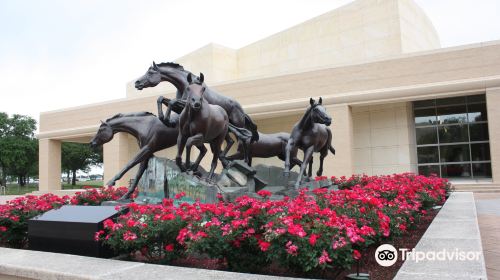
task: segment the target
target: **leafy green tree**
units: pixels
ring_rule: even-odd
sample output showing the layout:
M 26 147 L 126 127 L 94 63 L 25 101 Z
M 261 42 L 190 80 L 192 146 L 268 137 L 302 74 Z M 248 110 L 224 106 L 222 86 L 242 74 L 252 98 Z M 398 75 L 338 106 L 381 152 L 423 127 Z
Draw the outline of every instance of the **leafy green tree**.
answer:
M 36 174 L 36 168 L 38 160 L 38 142 L 34 135 L 36 128 L 36 122 L 32 117 L 15 114 L 11 117 L 4 113 L 0 113 L 0 166 L 2 170 L 2 182 L 5 183 L 5 179 L 7 175 L 17 176 L 20 187 L 26 185 L 29 177 Z
M 0 112 L 0 185 L 5 185 L 6 183 L 6 179 L 7 175 L 4 156 L 2 156 L 2 141 L 7 134 L 9 125 L 9 118 L 7 114 L 3 112 Z
M 68 171 L 72 173 L 72 185 L 76 185 L 76 172 L 79 170 L 88 171 L 91 165 L 96 165 L 102 163 L 102 152 L 92 150 L 89 145 L 85 144 L 75 143 L 62 143 L 62 169 Z

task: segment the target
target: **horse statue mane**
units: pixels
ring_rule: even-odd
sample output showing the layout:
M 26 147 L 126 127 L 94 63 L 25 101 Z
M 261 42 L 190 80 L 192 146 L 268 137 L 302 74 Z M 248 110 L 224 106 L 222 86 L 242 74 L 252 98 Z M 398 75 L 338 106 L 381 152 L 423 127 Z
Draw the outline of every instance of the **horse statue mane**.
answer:
M 156 65 L 159 67 L 168 67 L 175 68 L 181 70 L 185 70 L 183 66 L 177 63 L 171 62 L 163 62 Z
M 115 115 L 110 118 L 106 119 L 106 122 L 116 119 L 126 117 L 134 117 L 151 116 L 155 116 L 153 113 L 144 111 L 142 112 L 125 113 L 119 113 Z

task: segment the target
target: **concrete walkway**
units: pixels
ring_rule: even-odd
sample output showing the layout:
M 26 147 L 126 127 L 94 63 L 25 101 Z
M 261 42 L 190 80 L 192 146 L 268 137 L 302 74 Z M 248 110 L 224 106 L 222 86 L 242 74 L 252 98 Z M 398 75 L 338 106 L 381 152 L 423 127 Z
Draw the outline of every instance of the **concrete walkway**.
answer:
M 500 279 L 500 193 L 474 193 L 475 198 L 479 225 L 481 236 L 488 278 L 491 279 Z
M 477 222 L 476 210 L 473 193 L 469 192 L 453 192 L 418 243 L 414 248 L 415 256 L 421 253 L 421 259 L 409 258 L 405 261 L 394 279 L 399 280 L 432 280 L 436 279 L 445 280 L 471 279 L 478 280 L 485 280 L 487 275 L 481 243 L 480 233 Z M 465 258 L 457 257 L 463 254 L 471 254 L 471 258 Z

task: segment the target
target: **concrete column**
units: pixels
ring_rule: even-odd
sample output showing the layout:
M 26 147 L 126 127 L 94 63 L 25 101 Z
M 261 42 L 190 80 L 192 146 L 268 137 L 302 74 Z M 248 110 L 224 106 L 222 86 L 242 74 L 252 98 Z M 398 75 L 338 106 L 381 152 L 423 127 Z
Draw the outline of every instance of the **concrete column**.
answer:
M 491 88 L 486 90 L 487 113 L 488 117 L 489 140 L 490 142 L 490 151 L 492 170 L 492 175 L 493 183 L 500 184 L 500 118 L 500 107 L 497 105 L 500 104 L 500 88 Z
M 44 191 L 61 190 L 61 142 L 57 140 L 47 139 L 39 139 L 39 191 Z
M 133 158 L 129 154 L 129 142 L 128 135 L 124 133 L 117 133 L 111 142 L 107 143 L 103 146 L 103 157 L 104 179 L 104 185 L 117 174 L 126 164 L 126 163 Z M 120 180 L 116 182 L 116 186 L 128 186 L 129 181 L 131 177 L 136 169 L 134 169 L 126 173 Z
M 324 170 L 323 174 L 329 176 L 351 176 L 353 173 L 353 127 L 351 107 L 347 105 L 341 105 L 329 107 L 328 105 L 327 110 L 332 117 L 332 123 L 331 128 L 333 136 L 332 144 L 336 151 L 336 156 L 327 156 L 334 159 L 325 160 L 324 165 Z

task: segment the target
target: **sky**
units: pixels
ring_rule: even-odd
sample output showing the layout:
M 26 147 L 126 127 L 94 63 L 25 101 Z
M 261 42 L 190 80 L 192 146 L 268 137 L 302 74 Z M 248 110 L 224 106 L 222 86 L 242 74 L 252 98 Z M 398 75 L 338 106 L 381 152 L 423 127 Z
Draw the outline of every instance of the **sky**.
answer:
M 172 61 L 211 42 L 234 48 L 238 48 L 351 2 L 351 0 L 256 0 L 246 1 L 224 0 L 167 0 L 133 0 L 0 0 L 0 111 L 28 115 L 38 120 L 40 112 L 93 103 L 125 97 L 125 85 L 144 73 L 153 60 L 160 62 Z M 423 8 L 433 23 L 440 37 L 442 46 L 446 47 L 500 39 L 500 0 L 414 0 Z

